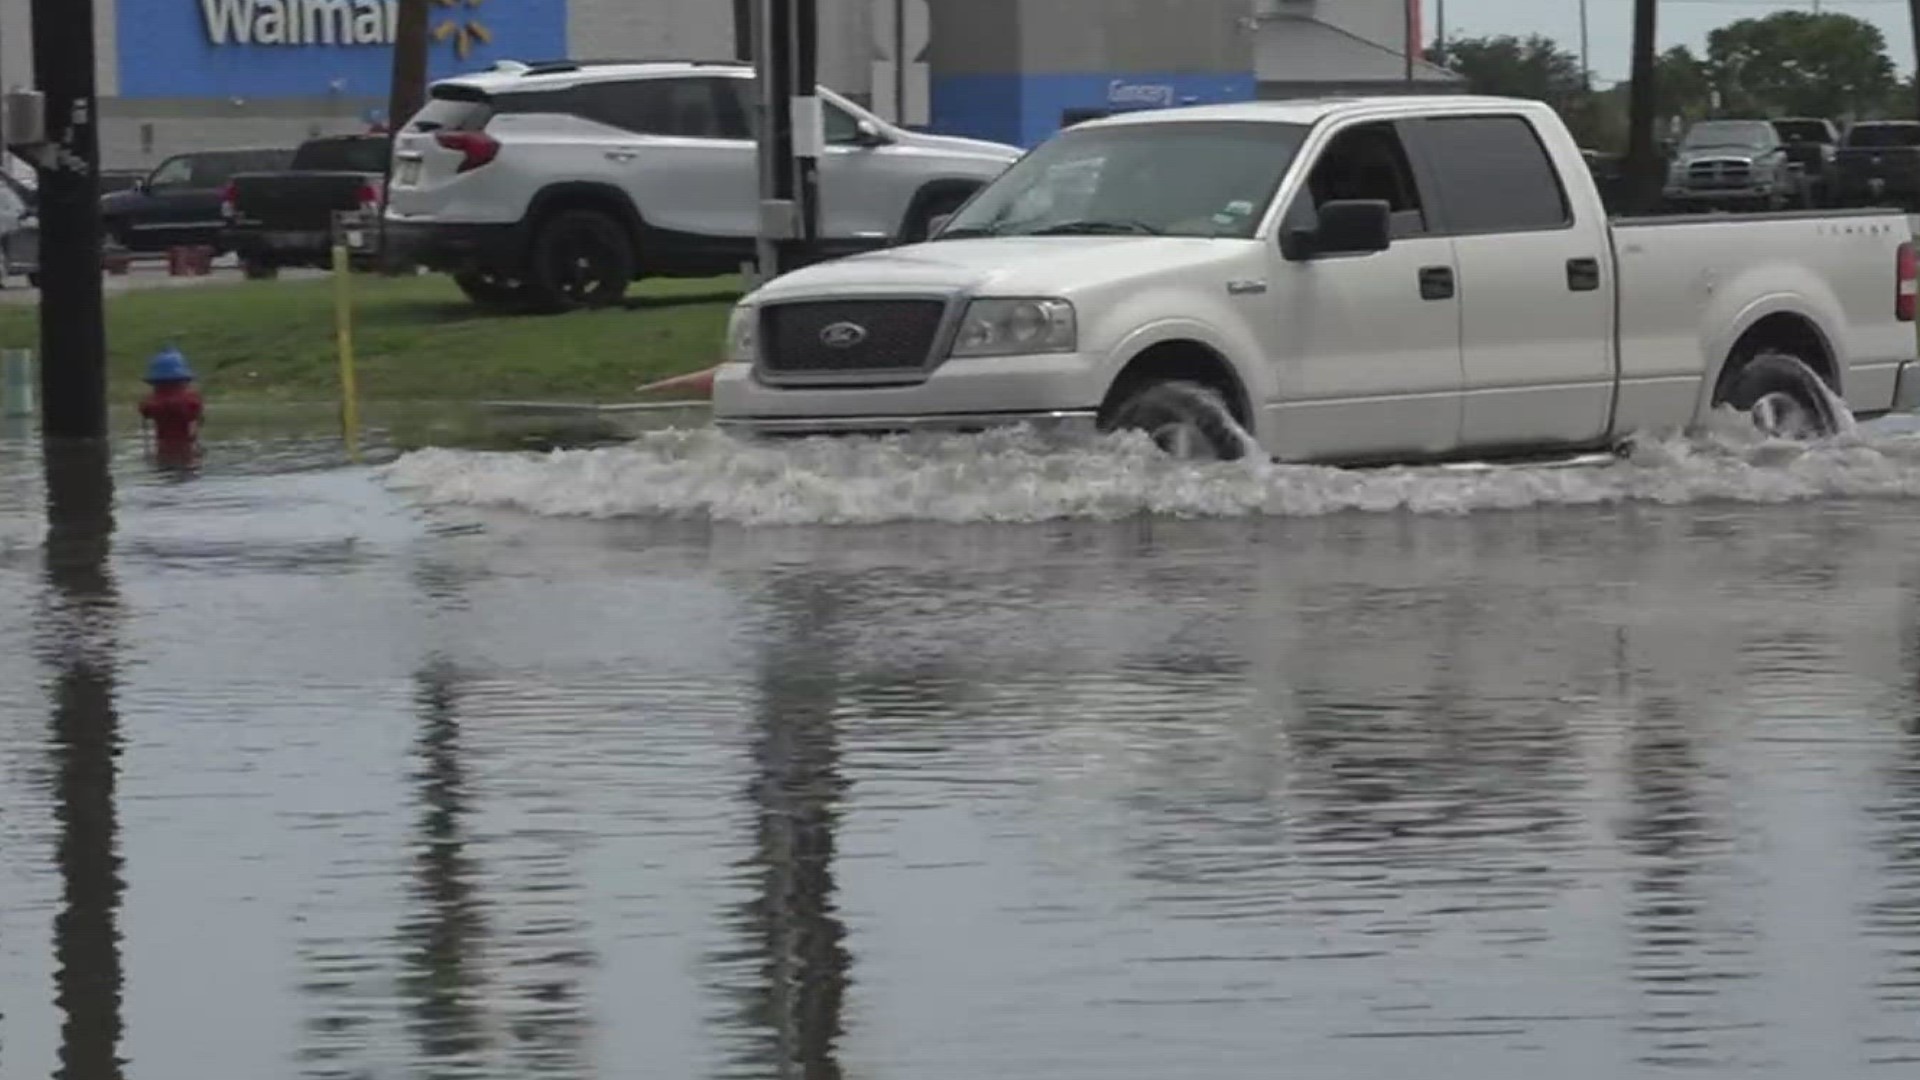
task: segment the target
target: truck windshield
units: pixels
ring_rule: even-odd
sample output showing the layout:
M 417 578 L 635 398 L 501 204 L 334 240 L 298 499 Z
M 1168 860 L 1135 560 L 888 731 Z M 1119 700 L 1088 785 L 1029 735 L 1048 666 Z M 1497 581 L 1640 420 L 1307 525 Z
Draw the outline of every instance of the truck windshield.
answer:
M 1764 149 L 1773 146 L 1776 140 L 1772 127 L 1764 122 L 1754 121 L 1703 122 L 1690 129 L 1681 143 L 1682 147 L 1688 149 L 1724 148 Z
M 938 233 L 938 238 L 1089 234 L 1128 234 L 1250 238 L 1308 133 L 1305 125 L 1265 122 L 1171 121 L 1078 128 L 1063 132 L 1016 163 L 977 196 Z

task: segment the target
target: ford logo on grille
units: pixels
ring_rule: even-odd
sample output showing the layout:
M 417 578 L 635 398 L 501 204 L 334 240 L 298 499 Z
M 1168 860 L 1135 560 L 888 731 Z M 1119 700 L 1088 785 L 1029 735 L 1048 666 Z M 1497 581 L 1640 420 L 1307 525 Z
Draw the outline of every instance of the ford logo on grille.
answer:
M 820 331 L 819 339 L 826 347 L 836 349 L 847 349 L 859 345 L 869 336 L 865 327 L 852 322 L 842 321 L 827 325 Z

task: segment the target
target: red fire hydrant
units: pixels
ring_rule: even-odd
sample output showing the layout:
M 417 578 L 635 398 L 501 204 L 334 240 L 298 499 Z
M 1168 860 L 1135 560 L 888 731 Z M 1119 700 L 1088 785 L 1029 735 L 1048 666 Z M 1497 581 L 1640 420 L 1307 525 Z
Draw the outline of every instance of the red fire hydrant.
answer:
M 201 396 L 193 387 L 195 376 L 185 358 L 176 347 L 169 346 L 150 359 L 144 380 L 152 389 L 139 403 L 138 408 L 146 428 L 151 433 L 156 457 L 166 463 L 187 463 L 192 461 L 197 452 L 204 407 Z

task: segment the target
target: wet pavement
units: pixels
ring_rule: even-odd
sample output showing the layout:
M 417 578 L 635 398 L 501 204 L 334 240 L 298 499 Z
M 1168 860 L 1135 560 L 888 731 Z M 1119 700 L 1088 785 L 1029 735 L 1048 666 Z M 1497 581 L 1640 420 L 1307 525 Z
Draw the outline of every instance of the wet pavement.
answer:
M 110 493 L 86 456 L 44 467 L 31 443 L 0 441 L 0 1077 L 206 1077 L 1024 1077 L 1154 1080 L 1170 1077 L 1913 1077 L 1920 1068 L 1920 451 L 1905 435 L 1825 451 L 1666 449 L 1603 470 L 1362 473 L 1142 463 L 1128 444 L 1050 455 L 1012 443 L 796 449 L 781 464 L 689 435 L 562 455 L 415 454 L 394 470 L 346 464 L 324 440 L 215 444 L 197 474 L 159 473 L 123 447 Z

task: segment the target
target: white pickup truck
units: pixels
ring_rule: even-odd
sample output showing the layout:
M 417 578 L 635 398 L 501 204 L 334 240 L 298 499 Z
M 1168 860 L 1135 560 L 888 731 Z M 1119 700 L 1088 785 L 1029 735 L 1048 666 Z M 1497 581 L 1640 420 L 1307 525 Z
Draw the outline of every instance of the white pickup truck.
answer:
M 1908 220 L 1895 210 L 1608 220 L 1579 148 L 1551 109 L 1535 102 L 1478 96 L 1245 103 L 1133 113 L 1076 125 L 1031 152 L 968 202 L 928 241 L 809 267 L 772 280 L 743 299 L 731 317 L 728 360 L 714 373 L 715 423 L 747 435 L 975 429 L 1013 423 L 1148 431 L 1170 453 L 1233 459 L 1248 450 L 1218 406 L 1278 460 L 1352 463 L 1587 452 L 1616 446 L 1632 434 L 1680 431 L 1727 404 L 1775 434 L 1807 438 L 1837 431 L 1845 408 L 1863 416 L 1920 405 L 1915 326 L 1915 260 Z

